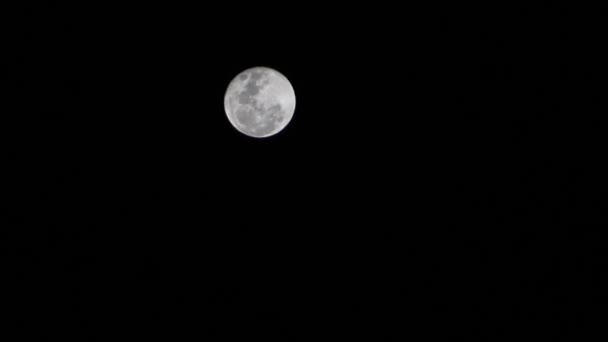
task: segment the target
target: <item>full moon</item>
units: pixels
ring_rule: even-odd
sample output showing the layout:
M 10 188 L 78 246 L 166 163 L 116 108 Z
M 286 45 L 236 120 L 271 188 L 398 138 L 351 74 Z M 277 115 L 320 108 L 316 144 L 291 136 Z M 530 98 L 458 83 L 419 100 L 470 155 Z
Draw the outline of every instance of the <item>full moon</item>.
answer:
M 256 67 L 243 71 L 232 80 L 227 89 L 224 100 L 225 111 L 230 122 L 237 130 L 246 135 L 258 138 L 269 137 L 279 132 L 285 128 L 292 118 L 295 110 L 295 92 L 288 79 L 276 70 L 264 67 Z

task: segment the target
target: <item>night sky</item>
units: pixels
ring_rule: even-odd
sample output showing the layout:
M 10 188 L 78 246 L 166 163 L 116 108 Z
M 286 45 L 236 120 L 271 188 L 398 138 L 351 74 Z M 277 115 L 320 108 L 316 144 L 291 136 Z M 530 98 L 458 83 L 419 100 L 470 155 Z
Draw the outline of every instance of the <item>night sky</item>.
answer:
M 397 341 L 407 338 L 461 337 L 512 341 L 520 336 L 582 336 L 598 320 L 590 309 L 598 299 L 594 290 L 606 285 L 605 240 L 592 225 L 606 222 L 606 201 L 599 189 L 603 185 L 599 147 L 605 139 L 592 105 L 600 93 L 583 91 L 583 77 L 595 77 L 569 56 L 587 43 L 573 34 L 568 9 L 557 6 L 499 9 L 440 6 L 424 8 L 353 4 L 337 6 L 289 3 L 173 4 L 69 5 L 47 2 L 13 9 L 17 24 L 8 24 L 8 62 L 3 62 L 5 110 L 2 115 L 3 163 L 9 206 L 0 237 L 3 260 L 9 260 L 2 277 L 9 280 L 9 322 L 25 341 L 45 341 L 44 336 L 77 341 L 107 341 L 121 336 L 134 340 L 248 340 L 307 341 L 326 337 L 337 340 Z M 230 81 L 240 72 L 255 65 L 274 68 L 290 79 L 298 99 L 293 120 L 280 134 L 264 139 L 249 138 L 232 127 L 224 112 L 224 94 Z

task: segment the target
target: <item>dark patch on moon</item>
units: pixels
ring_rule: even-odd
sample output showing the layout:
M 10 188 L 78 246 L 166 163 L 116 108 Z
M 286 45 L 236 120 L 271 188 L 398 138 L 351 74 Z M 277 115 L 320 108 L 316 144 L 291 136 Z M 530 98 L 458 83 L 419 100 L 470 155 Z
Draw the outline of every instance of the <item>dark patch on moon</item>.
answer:
M 252 104 L 253 102 L 253 97 L 260 93 L 260 87 L 257 86 L 255 81 L 254 81 L 250 79 L 246 84 L 243 91 L 242 92 L 238 94 L 239 102 L 241 104 Z
M 240 107 L 236 112 L 236 118 L 240 124 L 241 123 L 244 127 L 251 127 L 254 122 L 254 117 L 253 112 L 250 108 Z
M 272 106 L 268 108 L 267 114 L 272 122 L 274 123 L 278 123 L 282 122 L 283 118 L 282 111 L 282 106 L 279 104 L 277 104 Z
M 251 79 L 254 81 L 260 80 L 264 76 L 265 72 L 259 71 L 252 71 L 251 74 Z

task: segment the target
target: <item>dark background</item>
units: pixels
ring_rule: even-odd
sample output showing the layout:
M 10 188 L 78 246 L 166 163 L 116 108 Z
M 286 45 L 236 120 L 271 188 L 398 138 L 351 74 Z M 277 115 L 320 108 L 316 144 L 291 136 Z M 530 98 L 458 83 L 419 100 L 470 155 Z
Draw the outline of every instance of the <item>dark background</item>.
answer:
M 2 133 L 9 213 L 2 231 L 2 258 L 8 262 L 3 275 L 13 285 L 5 297 L 11 325 L 28 341 L 52 338 L 99 341 L 118 336 L 139 339 L 247 339 L 306 340 L 319 337 L 394 340 L 415 336 L 511 339 L 515 336 L 579 336 L 600 320 L 591 308 L 600 308 L 595 290 L 606 285 L 605 240 L 591 224 L 606 223 L 600 152 L 603 131 L 594 106 L 599 90 L 582 90 L 595 76 L 573 59 L 588 45 L 572 31 L 576 19 L 570 9 L 552 5 L 535 8 L 395 7 L 351 4 L 334 8 L 319 4 L 234 3 L 225 6 L 181 4 L 64 5 L 48 1 L 7 12 L 17 21 L 6 24 L 8 60 L 2 65 L 6 78 Z M 223 95 L 230 80 L 244 69 L 260 65 L 275 68 L 288 77 L 296 90 L 297 106 L 293 120 L 283 132 L 267 139 L 250 139 L 231 127 L 223 111 Z

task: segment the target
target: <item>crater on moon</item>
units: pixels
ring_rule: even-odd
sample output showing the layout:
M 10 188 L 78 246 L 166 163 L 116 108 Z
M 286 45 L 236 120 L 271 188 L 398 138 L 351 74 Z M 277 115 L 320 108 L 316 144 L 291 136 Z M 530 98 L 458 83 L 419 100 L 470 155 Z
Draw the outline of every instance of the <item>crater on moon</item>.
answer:
M 232 80 L 225 94 L 225 110 L 229 120 L 236 129 L 249 136 L 256 137 L 268 137 L 281 131 L 290 121 L 295 110 L 295 94 L 292 86 L 285 76 L 273 69 L 262 67 L 256 67 L 244 71 Z

